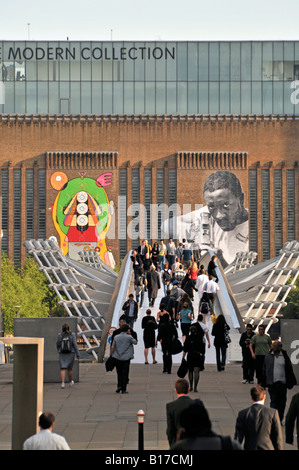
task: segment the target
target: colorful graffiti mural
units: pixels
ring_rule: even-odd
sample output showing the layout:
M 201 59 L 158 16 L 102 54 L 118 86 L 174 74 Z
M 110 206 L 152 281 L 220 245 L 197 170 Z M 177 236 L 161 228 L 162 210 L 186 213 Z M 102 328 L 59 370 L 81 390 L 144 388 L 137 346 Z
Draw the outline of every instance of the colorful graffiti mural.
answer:
M 112 173 L 105 173 L 101 175 L 96 179 L 86 177 L 83 171 L 78 178 L 69 179 L 66 173 L 60 171 L 52 174 L 50 182 L 52 187 L 59 192 L 52 207 L 52 213 L 54 224 L 60 238 L 60 245 L 64 255 L 68 255 L 74 259 L 79 259 L 78 253 L 83 250 L 93 250 L 98 252 L 102 260 L 111 267 L 115 265 L 110 246 L 107 250 L 106 239 L 106 235 L 111 222 L 111 216 L 113 212 L 113 201 L 109 202 L 107 194 L 104 188 L 112 183 Z

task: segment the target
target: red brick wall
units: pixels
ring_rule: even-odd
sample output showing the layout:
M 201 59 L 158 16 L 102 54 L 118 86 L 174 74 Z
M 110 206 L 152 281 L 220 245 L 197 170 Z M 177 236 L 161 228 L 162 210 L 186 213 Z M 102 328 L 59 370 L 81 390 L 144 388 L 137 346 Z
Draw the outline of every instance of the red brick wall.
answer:
M 238 117 L 228 116 L 212 118 L 199 116 L 165 117 L 127 116 L 113 117 L 92 116 L 87 119 L 83 116 L 78 119 L 67 117 L 60 119 L 50 116 L 14 117 L 0 116 L 0 167 L 7 167 L 10 161 L 12 167 L 19 167 L 22 163 L 26 167 L 33 167 L 35 161 L 43 169 L 46 161 L 45 152 L 74 151 L 118 152 L 117 167 L 113 169 L 113 183 L 108 190 L 110 199 L 117 199 L 118 191 L 118 168 L 123 166 L 150 165 L 157 167 L 177 168 L 177 152 L 244 152 L 248 153 L 246 166 L 242 168 L 230 168 L 240 179 L 245 195 L 245 206 L 248 206 L 248 168 L 273 168 L 296 169 L 296 238 L 299 239 L 298 165 L 299 155 L 298 147 L 299 121 L 292 117 L 278 116 Z M 202 190 L 203 183 L 209 173 L 216 170 L 210 167 L 203 169 L 194 167 L 177 169 L 178 204 L 203 203 Z M 47 220 L 47 235 L 52 235 L 53 223 L 49 213 Z M 47 191 L 49 206 L 56 192 L 48 184 Z M 89 171 L 88 176 L 98 176 L 98 170 Z M 77 176 L 77 170 L 71 170 L 70 177 Z M 117 258 L 117 242 L 113 251 Z M 141 188 L 140 201 L 145 197 Z M 48 170 L 47 181 L 52 171 Z M 274 257 L 273 248 L 271 244 L 271 252 Z M 284 220 L 284 235 L 286 221 Z

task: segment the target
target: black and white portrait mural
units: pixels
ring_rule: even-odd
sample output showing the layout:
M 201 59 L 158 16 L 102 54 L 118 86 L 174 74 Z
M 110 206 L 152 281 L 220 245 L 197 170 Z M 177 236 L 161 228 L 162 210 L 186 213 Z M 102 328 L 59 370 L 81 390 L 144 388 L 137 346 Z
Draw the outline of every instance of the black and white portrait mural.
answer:
M 238 252 L 245 252 L 249 250 L 249 235 L 248 212 L 244 205 L 244 194 L 239 180 L 234 173 L 227 171 L 217 171 L 208 176 L 204 184 L 203 191 L 203 196 L 205 205 L 191 212 L 177 216 L 172 222 L 173 237 L 181 241 L 185 239 L 202 250 L 208 249 L 212 249 L 218 257 L 224 267 L 232 263 Z M 164 226 L 166 230 L 170 227 L 165 224 Z

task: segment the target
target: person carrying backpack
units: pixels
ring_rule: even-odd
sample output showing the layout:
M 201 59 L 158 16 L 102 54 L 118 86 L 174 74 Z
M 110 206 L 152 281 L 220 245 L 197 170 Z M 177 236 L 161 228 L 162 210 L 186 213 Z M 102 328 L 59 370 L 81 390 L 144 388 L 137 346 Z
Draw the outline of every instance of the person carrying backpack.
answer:
M 62 325 L 62 332 L 58 334 L 56 345 L 59 356 L 60 371 L 61 381 L 61 388 L 65 388 L 65 375 L 67 369 L 68 375 L 70 386 L 74 386 L 73 375 L 73 368 L 75 356 L 79 359 L 80 355 L 75 334 L 76 333 L 71 332 L 69 325 L 66 323 Z

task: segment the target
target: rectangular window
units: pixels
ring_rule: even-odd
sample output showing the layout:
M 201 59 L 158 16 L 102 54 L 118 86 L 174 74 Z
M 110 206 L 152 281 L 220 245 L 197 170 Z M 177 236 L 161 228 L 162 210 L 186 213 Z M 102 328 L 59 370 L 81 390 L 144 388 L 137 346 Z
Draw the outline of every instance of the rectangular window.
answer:
M 291 241 L 295 240 L 295 187 L 294 170 L 287 170 L 287 241 Z
M 230 61 L 230 44 L 228 43 L 220 43 L 220 80 L 222 81 L 226 81 L 230 80 L 230 65 L 229 67 Z
M 28 240 L 34 238 L 34 170 L 32 169 L 27 169 L 26 172 L 26 237 Z
M 144 229 L 145 237 L 148 241 L 150 245 L 151 243 L 151 235 L 152 231 L 151 220 L 151 214 L 152 192 L 152 169 L 150 168 L 145 168 L 144 171 L 144 200 L 145 212 Z
M 257 177 L 256 170 L 249 170 L 249 241 L 250 251 L 257 252 Z
M 189 43 L 188 48 L 188 81 L 197 81 L 198 75 L 198 56 L 197 51 L 198 47 L 197 43 Z
M 158 114 L 162 114 L 165 112 L 166 104 L 166 89 L 165 82 L 156 82 L 156 98 L 155 96 L 156 102 L 156 113 Z M 185 96 L 185 92 L 184 94 L 184 99 L 187 100 Z M 187 104 L 185 104 L 185 105 L 187 109 Z
M 124 168 L 119 170 L 119 187 L 118 210 L 118 227 L 119 249 L 119 258 L 120 260 L 125 258 L 127 251 L 127 170 L 128 169 Z
M 241 58 L 240 43 L 238 42 L 234 42 L 232 43 L 231 44 L 231 80 L 234 81 L 239 81 L 241 78 L 241 72 L 240 68 Z
M 270 259 L 270 196 L 269 192 L 270 188 L 269 174 L 269 170 L 262 170 L 262 246 L 263 260 Z
M 175 239 L 177 238 L 177 234 L 176 227 L 174 222 L 177 215 L 176 209 L 177 199 L 177 176 L 176 169 L 169 169 L 169 192 L 168 190 L 169 196 L 169 233 L 167 233 L 163 236 L 165 237 L 167 236 Z
M 213 41 L 210 45 L 209 52 L 209 79 L 210 81 L 214 81 L 219 80 L 219 67 L 220 63 L 219 56 L 219 43 L 215 42 L 214 44 Z
M 165 169 L 161 168 L 157 169 L 156 188 L 157 202 L 158 206 L 157 223 L 157 235 L 158 239 L 162 239 L 161 230 L 161 226 L 164 220 L 165 215 L 164 212 L 164 170 Z
M 21 211 L 22 213 L 21 206 L 21 193 L 22 195 L 21 186 L 21 169 L 14 169 L 13 172 L 13 209 L 14 213 L 13 226 L 13 255 L 14 265 L 19 268 L 21 261 Z
M 8 210 L 10 202 L 9 199 L 9 174 L 8 169 L 1 169 L 1 184 L 2 206 L 2 230 L 3 234 L 1 244 L 2 252 L 8 253 L 8 227 L 9 215 Z
M 277 169 L 274 172 L 274 209 L 275 213 L 274 217 L 275 217 L 274 223 L 275 237 L 275 255 L 278 255 L 280 250 L 282 249 L 283 238 L 282 237 L 282 174 L 281 170 Z
M 208 77 L 209 65 L 209 44 L 207 43 L 199 43 L 198 48 L 198 53 L 199 73 L 199 78 L 198 76 L 199 81 L 206 81 L 210 78 Z
M 131 191 L 132 209 L 131 213 L 133 220 L 131 233 L 129 235 L 135 243 L 139 243 L 140 235 L 140 181 L 139 168 L 132 168 L 132 174 Z
M 39 199 L 38 197 L 39 204 L 39 208 L 38 229 L 38 234 L 39 238 L 45 239 L 46 237 L 46 170 L 44 169 L 40 169 L 38 173 L 39 177 L 38 185 L 39 189 Z

